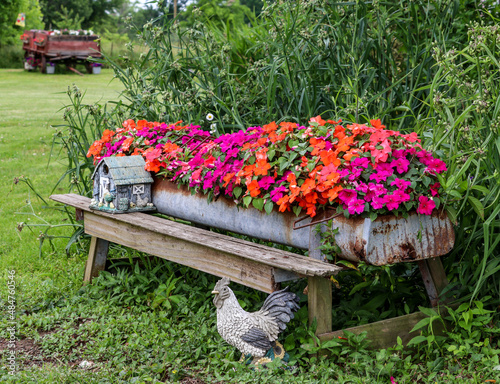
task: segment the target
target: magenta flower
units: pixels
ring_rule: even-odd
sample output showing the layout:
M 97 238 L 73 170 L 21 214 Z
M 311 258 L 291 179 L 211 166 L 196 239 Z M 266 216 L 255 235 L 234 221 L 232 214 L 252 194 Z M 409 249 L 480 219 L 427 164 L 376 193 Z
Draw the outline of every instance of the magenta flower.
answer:
M 399 149 L 401 150 L 393 150 L 392 153 L 392 157 L 394 158 L 398 158 L 405 157 L 405 150 L 403 149 Z
M 357 198 L 357 191 L 353 189 L 342 189 L 344 190 L 340 191 L 338 196 L 341 201 L 346 204 L 347 204 L 352 200 L 356 200 Z
M 369 180 L 374 180 L 378 183 L 384 181 L 393 174 L 392 170 L 390 171 L 381 171 L 375 172 L 370 175 Z
M 408 170 L 410 163 L 406 158 L 399 158 L 394 161 L 393 162 L 397 172 L 401 174 L 401 173 L 405 173 L 409 171 Z
M 382 197 L 374 196 L 371 202 L 371 206 L 375 209 L 380 209 L 384 207 L 385 199 Z
M 401 203 L 405 202 L 410 201 L 411 197 L 410 195 L 401 190 L 397 190 L 393 192 L 393 195 L 398 202 Z
M 283 186 L 279 186 L 281 187 L 276 188 L 270 192 L 270 196 L 272 201 L 275 203 L 276 203 L 282 198 L 284 193 L 287 192 L 287 188 Z
M 435 204 L 434 201 L 425 196 L 419 196 L 419 203 L 420 203 L 417 209 L 417 213 L 421 214 L 430 215 L 431 215 L 434 208 L 435 208 Z
M 404 191 L 409 187 L 411 186 L 411 182 L 410 181 L 406 181 L 402 179 L 397 178 L 389 185 L 394 186 L 395 186 L 399 189 L 403 191 Z
M 354 168 L 352 171 L 351 176 L 350 174 L 348 180 L 353 181 L 360 177 L 360 176 L 362 172 L 362 168 Z
M 364 207 L 365 201 L 360 199 L 352 199 L 348 204 L 348 210 L 349 214 L 353 214 L 355 213 L 360 214 L 364 211 Z
M 259 180 L 258 183 L 259 187 L 265 190 L 268 190 L 271 185 L 275 182 L 274 178 L 270 176 L 266 176 Z
M 430 187 L 431 195 L 439 197 L 438 191 L 441 186 L 439 182 L 437 182 L 432 185 L 428 186 Z
M 447 170 L 446 164 L 441 160 L 439 159 L 433 158 L 427 164 L 428 166 L 427 170 L 431 173 L 441 173 Z
M 419 159 L 420 162 L 426 165 L 429 165 L 434 159 L 431 153 L 425 150 L 424 150 L 417 152 L 416 155 Z
M 382 185 L 384 184 L 377 184 L 369 183 L 368 186 L 370 191 L 371 191 L 377 196 L 379 196 L 387 193 L 387 189 Z
M 361 182 L 356 185 L 356 189 L 358 192 L 367 193 L 368 191 L 368 186 L 364 183 Z
M 348 176 L 350 173 L 351 172 L 347 169 L 343 169 L 338 172 L 341 178 Z
M 384 203 L 385 203 L 388 210 L 391 211 L 399 208 L 400 202 L 396 196 L 392 194 L 388 194 L 383 197 Z
M 365 157 L 357 157 L 359 158 L 355 158 L 351 163 L 352 167 L 353 166 L 361 167 L 366 169 L 370 163 L 369 159 Z

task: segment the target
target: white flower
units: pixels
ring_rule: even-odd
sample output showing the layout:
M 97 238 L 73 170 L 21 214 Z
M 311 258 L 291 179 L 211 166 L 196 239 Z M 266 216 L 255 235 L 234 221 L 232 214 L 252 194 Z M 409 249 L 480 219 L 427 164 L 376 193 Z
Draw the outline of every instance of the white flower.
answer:
M 214 123 L 210 125 L 210 129 L 213 130 L 215 130 L 217 126 L 217 125 L 218 124 Z
M 208 121 L 212 121 L 214 118 L 213 114 L 209 113 L 210 114 L 207 114 L 206 118 Z

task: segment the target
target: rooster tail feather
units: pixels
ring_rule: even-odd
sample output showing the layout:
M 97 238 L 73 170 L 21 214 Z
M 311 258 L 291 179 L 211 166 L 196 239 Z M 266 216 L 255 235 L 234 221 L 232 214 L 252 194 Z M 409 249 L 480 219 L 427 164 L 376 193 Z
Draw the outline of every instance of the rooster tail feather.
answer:
M 275 320 L 281 332 L 286 329 L 286 325 L 294 316 L 293 312 L 297 311 L 300 308 L 298 304 L 299 300 L 297 296 L 293 293 L 288 291 L 288 286 L 285 289 L 271 293 L 265 301 L 260 311 L 261 312 L 267 312 L 267 315 Z

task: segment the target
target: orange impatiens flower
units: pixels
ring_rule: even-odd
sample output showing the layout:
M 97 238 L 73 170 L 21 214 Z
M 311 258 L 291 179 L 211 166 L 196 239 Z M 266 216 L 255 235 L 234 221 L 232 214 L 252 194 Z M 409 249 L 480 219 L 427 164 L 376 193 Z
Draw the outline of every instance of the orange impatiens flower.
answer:
M 107 129 L 105 130 L 104 131 L 102 137 L 102 142 L 106 143 L 111 141 L 112 137 L 114 136 L 115 132 Z
M 251 197 L 256 197 L 260 194 L 260 190 L 259 185 L 257 180 L 252 180 L 252 181 L 246 184 L 249 191 Z
M 326 123 L 326 121 L 322 119 L 320 115 L 317 116 L 312 118 L 311 118 L 309 122 L 315 122 L 320 126 L 324 126 Z
M 121 147 L 122 151 L 126 152 L 127 151 L 129 150 L 132 143 L 133 143 L 134 139 L 133 137 L 129 137 L 122 143 Z
M 385 129 L 385 125 L 382 125 L 380 118 L 375 120 L 370 120 L 370 124 L 375 128 L 379 130 L 384 129 Z
M 90 147 L 87 153 L 87 157 L 91 157 L 92 156 L 96 157 L 100 155 L 103 147 L 103 142 L 100 140 L 96 140 Z
M 270 133 L 276 131 L 276 130 L 278 127 L 274 121 L 268 124 L 263 126 L 263 130 L 264 132 L 269 134 Z
M 281 122 L 280 125 L 282 132 L 292 132 L 298 125 L 297 123 L 289 122 Z
M 256 164 L 254 175 L 258 176 L 260 175 L 265 176 L 268 174 L 268 170 L 272 167 L 271 166 L 266 160 L 258 160 Z

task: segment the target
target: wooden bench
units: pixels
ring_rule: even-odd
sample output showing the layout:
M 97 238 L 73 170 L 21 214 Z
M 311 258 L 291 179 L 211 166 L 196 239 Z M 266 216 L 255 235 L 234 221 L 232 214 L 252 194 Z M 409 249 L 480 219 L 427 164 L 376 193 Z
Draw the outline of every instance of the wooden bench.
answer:
M 311 258 L 284 251 L 143 213 L 111 214 L 100 211 L 89 210 L 90 199 L 76 194 L 51 195 L 52 200 L 76 208 L 76 220 L 83 220 L 85 233 L 91 235 L 91 243 L 84 274 L 84 282 L 90 283 L 106 266 L 109 242 L 122 245 L 221 277 L 226 277 L 233 281 L 261 291 L 270 293 L 279 288 L 279 283 L 302 277 L 308 278 L 308 314 L 310 323 L 316 320 L 316 333 L 321 340 L 328 340 L 341 335 L 342 331 L 332 332 L 332 286 L 330 278 L 342 270 L 342 267 L 320 261 L 321 253 L 317 248 L 320 244 L 318 237 L 311 232 L 309 252 Z M 413 314 L 349 329 L 356 333 L 367 330 L 376 347 L 386 347 L 394 345 L 398 336 L 406 343 L 412 336 L 409 331 L 423 316 L 419 313 Z M 436 305 L 439 294 L 447 283 L 446 277 L 439 258 L 418 261 L 432 305 Z

